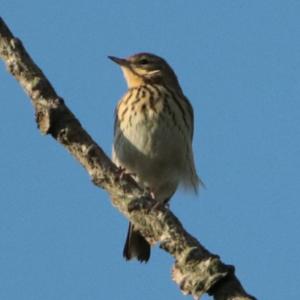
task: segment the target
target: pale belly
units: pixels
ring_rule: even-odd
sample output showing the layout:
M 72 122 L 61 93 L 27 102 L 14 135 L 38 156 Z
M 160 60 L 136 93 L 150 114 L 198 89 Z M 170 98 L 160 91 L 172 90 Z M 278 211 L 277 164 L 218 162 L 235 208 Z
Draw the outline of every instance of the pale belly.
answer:
M 166 118 L 158 120 L 153 119 L 149 120 L 141 119 L 136 121 L 130 126 L 126 128 L 122 128 L 116 133 L 113 154 L 113 160 L 118 164 L 126 168 L 127 171 L 135 174 L 138 181 L 142 185 L 150 188 L 157 196 L 162 201 L 169 197 L 175 192 L 178 185 L 184 172 L 184 168 L 186 157 L 186 141 L 184 141 L 183 134 L 172 123 L 171 119 Z

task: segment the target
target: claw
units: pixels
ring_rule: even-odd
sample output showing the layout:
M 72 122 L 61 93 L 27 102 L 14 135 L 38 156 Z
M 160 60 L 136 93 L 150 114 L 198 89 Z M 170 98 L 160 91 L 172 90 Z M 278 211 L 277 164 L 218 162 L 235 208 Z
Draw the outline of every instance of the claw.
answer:
M 134 177 L 137 175 L 134 173 L 128 173 L 126 172 L 126 168 L 122 167 L 123 166 L 118 166 L 117 175 L 120 180 L 124 179 L 124 178 L 126 175 Z
M 153 206 L 149 209 L 152 210 L 163 208 L 168 208 L 169 205 L 163 202 L 157 201 L 152 205 Z
M 169 198 L 167 201 L 160 202 L 162 201 L 157 201 L 156 198 L 155 193 L 149 189 L 148 190 L 148 191 L 152 200 L 155 200 L 153 204 L 149 207 L 148 212 L 151 212 L 149 211 L 154 210 L 158 208 L 169 208 L 169 204 L 168 202 Z

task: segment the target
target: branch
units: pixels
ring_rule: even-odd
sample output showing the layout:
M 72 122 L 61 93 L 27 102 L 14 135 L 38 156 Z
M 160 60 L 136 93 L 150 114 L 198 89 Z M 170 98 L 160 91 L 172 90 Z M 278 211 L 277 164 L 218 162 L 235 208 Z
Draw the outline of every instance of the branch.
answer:
M 84 129 L 74 115 L 64 103 L 63 99 L 58 96 L 52 86 L 43 73 L 33 61 L 24 48 L 20 40 L 14 37 L 1 17 L 0 20 L 0 56 L 3 60 L 9 72 L 15 77 L 29 97 L 35 109 L 36 121 L 42 134 L 49 134 L 72 154 L 87 171 L 91 177 L 94 184 L 99 187 L 104 189 L 111 195 L 112 203 L 125 217 L 129 219 L 151 244 L 159 243 L 161 248 L 170 253 L 176 259 L 172 272 L 173 280 L 177 283 L 184 294 L 190 294 L 195 298 L 199 298 L 205 293 L 212 295 L 217 300 L 227 300 L 256 299 L 246 293 L 241 284 L 234 274 L 234 267 L 221 262 L 219 256 L 212 254 L 199 243 L 196 239 L 186 232 L 177 218 L 166 208 L 149 209 L 154 201 L 146 191 L 142 190 L 130 176 L 126 175 L 121 178 L 118 174 L 118 169 Z

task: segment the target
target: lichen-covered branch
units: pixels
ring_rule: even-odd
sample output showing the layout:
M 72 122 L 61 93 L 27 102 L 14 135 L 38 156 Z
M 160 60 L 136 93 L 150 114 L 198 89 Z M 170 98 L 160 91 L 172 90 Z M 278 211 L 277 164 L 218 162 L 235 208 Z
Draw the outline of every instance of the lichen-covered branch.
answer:
M 196 239 L 186 232 L 179 221 L 167 208 L 161 207 L 150 209 L 153 205 L 153 200 L 148 193 L 141 189 L 129 175 L 119 176 L 118 169 L 84 129 L 74 115 L 64 103 L 63 99 L 59 97 L 43 73 L 33 61 L 24 48 L 20 40 L 14 37 L 2 19 L 0 17 L 0 56 L 6 65 L 9 72 L 15 77 L 29 97 L 35 109 L 37 124 L 42 134 L 49 134 L 70 152 L 88 172 L 94 184 L 106 190 L 111 196 L 113 205 L 135 225 L 151 244 L 159 243 L 161 247 L 172 255 L 175 259 L 172 274 L 174 280 L 185 294 L 190 294 L 196 298 L 200 298 L 205 293 L 210 293 L 216 300 L 235 299 L 255 299 L 247 294 L 236 277 L 232 266 L 223 264 L 218 256 L 211 253 L 202 246 Z

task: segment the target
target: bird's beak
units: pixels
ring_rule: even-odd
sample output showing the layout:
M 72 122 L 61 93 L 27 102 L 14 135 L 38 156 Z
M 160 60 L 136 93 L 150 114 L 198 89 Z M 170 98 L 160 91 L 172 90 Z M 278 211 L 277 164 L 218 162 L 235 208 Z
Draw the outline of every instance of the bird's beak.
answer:
M 129 61 L 126 59 L 116 57 L 112 56 L 108 56 L 108 58 L 112 60 L 114 62 L 121 66 L 125 66 L 125 67 L 129 65 Z

